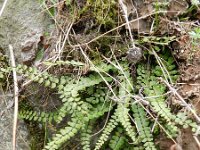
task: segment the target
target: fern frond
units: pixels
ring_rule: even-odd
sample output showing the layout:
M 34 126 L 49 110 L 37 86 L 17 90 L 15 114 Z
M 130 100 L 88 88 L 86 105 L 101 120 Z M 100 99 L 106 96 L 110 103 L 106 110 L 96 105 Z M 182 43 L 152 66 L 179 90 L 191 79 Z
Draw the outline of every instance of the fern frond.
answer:
M 167 135 L 169 138 L 176 137 L 177 137 L 178 133 L 177 130 L 178 130 L 176 126 L 173 124 L 169 123 L 169 124 L 164 121 L 162 124 L 163 127 L 167 133 Z
M 105 102 L 106 100 L 107 102 L 106 98 L 106 94 L 107 96 L 109 92 L 105 90 L 107 90 L 102 84 L 102 88 L 101 86 L 95 86 L 97 87 L 92 86 L 86 89 L 86 93 L 90 96 L 85 99 L 88 103 L 89 103 L 93 105 Z
M 80 81 L 75 82 L 77 83 L 68 84 L 65 86 L 63 90 L 59 91 L 59 94 L 61 94 L 60 99 L 61 97 L 62 101 L 67 108 L 67 109 L 71 114 L 75 112 L 76 109 L 78 113 L 80 111 L 83 116 L 86 115 L 88 116 L 89 115 L 88 113 L 90 105 L 89 103 L 82 101 L 79 95 L 79 91 L 84 90 L 88 87 L 94 86 L 102 82 L 104 80 L 97 74 L 95 75 L 90 75 L 89 77 L 85 78 L 81 78 Z M 110 80 L 110 78 L 104 78 L 107 79 L 109 82 Z
M 68 124 L 68 126 L 60 130 L 59 133 L 55 134 L 56 135 L 52 138 L 52 142 L 51 140 L 45 147 L 44 150 L 54 150 L 59 149 L 60 146 L 71 138 L 75 136 L 76 133 L 77 135 L 77 133 L 84 125 L 81 121 L 74 118 L 72 118 L 72 119 Z
M 129 116 L 129 109 L 125 107 L 122 105 L 120 107 L 120 104 L 118 104 L 118 107 L 116 111 L 118 118 L 118 120 L 122 125 L 126 131 L 128 135 L 132 140 L 134 143 L 136 140 L 136 133 L 135 129 L 131 124 L 131 122 Z
M 117 130 L 112 137 L 111 141 L 110 139 L 109 147 L 113 150 L 119 150 L 123 149 L 123 147 L 126 141 L 126 138 L 123 134 L 123 129 L 118 127 Z
M 97 150 L 101 149 L 102 145 L 108 140 L 109 136 L 114 129 L 118 124 L 118 118 L 116 113 L 114 113 L 109 120 L 108 124 L 106 126 L 103 131 L 102 135 L 100 137 L 95 146 L 95 149 L 93 150 Z
M 88 116 L 91 120 L 99 118 L 99 117 L 104 115 L 105 113 L 113 109 L 113 107 L 108 104 L 104 104 L 100 103 L 101 104 L 96 105 L 90 109 L 89 116 Z
M 162 70 L 160 66 L 158 65 L 157 64 L 154 68 L 154 71 L 152 72 L 155 76 L 160 77 L 164 77 L 164 73 L 169 75 L 168 76 L 167 78 L 170 78 L 173 82 L 177 80 L 178 76 L 178 72 L 176 68 L 176 62 L 175 62 L 173 57 L 171 57 L 169 52 L 164 53 L 166 54 L 161 54 L 160 56 L 162 63 L 166 69 L 167 70 Z
M 90 144 L 91 138 L 92 128 L 92 124 L 90 124 L 81 129 L 81 135 L 80 133 L 81 137 L 80 140 L 81 138 L 82 149 L 85 150 L 90 150 Z
M 196 135 L 200 135 L 199 125 L 195 122 L 190 119 L 189 118 L 186 113 L 182 112 L 180 112 L 176 115 L 176 119 L 174 120 L 176 124 L 184 126 L 182 127 L 185 128 L 191 127 L 192 129 L 192 133 L 193 131 Z
M 50 87 L 48 88 L 54 89 L 58 87 L 58 88 L 62 89 L 62 85 L 64 88 L 64 84 L 65 84 L 71 80 L 71 78 L 69 77 L 62 78 L 59 80 L 60 79 L 56 77 L 52 75 L 51 75 L 46 72 L 41 73 L 41 72 L 36 69 L 38 68 L 30 67 L 29 67 L 25 65 L 18 65 L 16 69 L 17 73 L 22 74 L 26 77 L 30 79 L 35 82 L 39 83 L 40 84 L 44 84 L 45 87 Z M 63 81 L 64 80 L 66 81 Z
M 164 93 L 166 92 L 166 88 L 163 84 L 159 83 L 158 78 L 153 75 L 152 75 L 150 71 L 147 70 L 146 71 L 144 66 L 140 65 L 138 68 L 137 72 L 139 76 L 137 82 L 144 87 L 144 93 L 148 98 L 147 100 L 149 101 L 151 106 L 153 110 L 154 111 L 166 121 L 168 122 L 168 126 L 169 124 L 173 130 L 173 132 L 177 132 L 177 130 L 178 130 L 173 121 L 176 117 L 176 116 L 172 114 L 170 109 L 168 108 L 166 103 L 165 102 L 165 98 Z M 151 71 L 154 72 L 154 70 Z
M 67 116 L 68 113 L 69 115 L 69 110 L 67 108 L 69 107 L 65 104 L 64 104 L 55 112 L 56 114 L 54 118 L 54 120 L 56 123 L 60 123 L 63 119 L 63 118 Z
M 119 78 L 121 82 L 119 89 L 118 98 L 119 96 L 119 101 L 117 105 L 116 113 L 118 117 L 119 122 L 120 122 L 126 131 L 128 135 L 135 143 L 136 137 L 136 133 L 134 128 L 131 124 L 130 118 L 129 115 L 129 107 L 131 99 L 131 96 L 132 88 L 130 84 L 132 84 L 132 80 L 130 76 L 130 74 L 126 65 L 125 67 L 123 63 L 122 68 L 123 66 L 123 75 L 121 75 L 117 78 Z
M 150 132 L 151 130 L 149 126 L 149 122 L 147 118 L 146 119 L 146 114 L 144 110 L 139 104 L 134 104 L 136 105 L 132 105 L 133 116 L 134 118 L 137 130 L 139 133 L 139 137 L 144 144 L 145 149 L 147 149 L 156 150 L 155 146 L 153 142 L 153 136 L 151 132 Z
M 47 122 L 51 123 L 54 119 L 55 121 L 57 117 L 57 114 L 53 112 L 38 112 L 31 110 L 20 110 L 18 116 L 19 114 L 19 118 L 31 121 L 36 121 L 45 123 Z
M 117 68 L 114 66 L 110 64 L 102 63 L 102 62 L 99 64 L 94 65 L 96 66 L 90 66 L 90 70 L 98 73 L 100 72 L 103 73 L 107 72 L 107 73 L 111 70 L 115 72 L 117 71 Z M 115 64 L 114 62 L 113 64 Z
M 185 128 L 191 126 L 194 132 L 199 130 L 198 129 L 197 124 L 188 118 L 186 114 L 182 113 L 178 113 L 177 115 L 172 114 L 170 109 L 168 108 L 166 103 L 165 102 L 165 98 L 164 94 L 166 90 L 166 86 L 159 82 L 157 78 L 159 77 L 163 77 L 163 73 L 159 65 L 149 71 L 145 70 L 144 66 L 138 66 L 138 72 L 137 72 L 139 76 L 138 79 L 138 83 L 145 87 L 144 92 L 145 95 L 149 97 L 148 99 L 154 111 L 158 113 L 164 120 L 168 122 L 168 124 L 164 125 L 169 132 L 171 136 L 176 136 L 177 134 L 177 130 L 178 130 L 175 124 L 180 125 L 181 125 Z M 162 56 L 163 63 L 165 66 L 171 79 L 174 81 L 178 77 L 176 69 L 175 70 L 176 66 L 174 64 L 174 59 L 166 54 Z M 151 77 L 147 79 L 147 75 Z
M 150 124 L 144 109 L 138 104 L 131 105 L 132 101 L 133 88 L 131 75 L 129 72 L 129 65 L 125 62 L 121 62 L 116 64 L 108 65 L 104 63 L 100 63 L 100 65 L 89 67 L 89 75 L 82 76 L 77 80 L 67 76 L 63 76 L 59 78 L 45 72 L 41 73 L 38 69 L 22 65 L 17 67 L 17 72 L 34 81 L 47 87 L 57 90 L 58 93 L 62 102 L 62 106 L 54 112 L 38 112 L 22 110 L 20 113 L 21 117 L 29 120 L 33 120 L 43 122 L 47 122 L 60 123 L 67 114 L 71 117 L 71 121 L 68 122 L 66 127 L 60 130 L 44 148 L 49 150 L 59 149 L 62 144 L 66 142 L 80 132 L 83 149 L 88 150 L 90 149 L 91 134 L 92 128 L 90 122 L 96 120 L 102 116 L 104 116 L 106 112 L 115 113 L 109 117 L 107 124 L 103 130 L 102 133 L 95 146 L 95 150 L 101 149 L 104 144 L 111 136 L 112 138 L 109 145 L 113 150 L 122 149 L 140 149 L 152 150 L 156 149 L 153 140 L 153 135 L 150 131 Z M 146 97 L 144 99 L 149 101 L 150 109 L 161 118 L 162 123 L 168 123 L 163 127 L 166 127 L 170 134 L 175 135 L 174 133 L 177 133 L 177 129 L 176 125 L 181 125 L 185 128 L 192 127 L 193 131 L 199 133 L 198 129 L 198 125 L 191 120 L 185 115 L 177 113 L 177 116 L 173 114 L 165 101 L 166 99 L 165 93 L 167 90 L 165 85 L 159 82 L 158 78 L 163 76 L 162 70 L 158 66 L 153 67 L 149 70 L 146 69 L 145 65 L 138 65 L 137 71 L 138 75 L 137 79 L 138 87 L 144 89 L 143 93 Z M 167 69 L 172 77 L 177 75 L 177 71 L 174 71 L 176 66 L 173 64 L 173 60 L 167 57 L 164 63 L 167 67 Z M 108 92 L 107 84 L 104 83 L 106 80 L 109 84 L 113 81 L 111 77 L 106 77 L 107 73 L 114 74 L 117 82 L 117 84 L 113 84 L 112 91 L 114 93 Z M 83 67 L 86 65 L 78 62 L 57 62 L 56 65 L 66 65 Z M 125 132 L 135 144 L 130 146 L 130 147 L 126 145 L 129 138 L 122 133 L 122 128 Z M 121 129 L 117 129 L 114 136 L 112 136 L 112 132 L 120 123 Z M 118 99 L 114 102 L 110 100 L 113 96 Z M 132 119 L 130 114 L 132 108 L 133 118 Z M 136 137 L 138 134 L 138 139 L 136 142 Z M 144 146 L 141 148 L 141 143 Z M 133 147 L 136 145 L 137 143 L 137 147 Z

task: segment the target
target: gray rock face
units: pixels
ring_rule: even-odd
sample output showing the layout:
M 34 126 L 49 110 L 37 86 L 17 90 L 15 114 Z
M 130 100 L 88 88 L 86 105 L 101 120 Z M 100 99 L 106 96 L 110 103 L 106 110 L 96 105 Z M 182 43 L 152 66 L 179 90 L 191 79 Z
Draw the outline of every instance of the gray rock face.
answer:
M 41 40 L 41 38 L 45 33 L 50 30 L 51 20 L 45 12 L 45 11 L 41 9 L 41 6 L 38 0 L 9 0 L 0 19 L 0 50 L 2 50 L 9 55 L 8 46 L 10 43 L 13 47 L 16 60 L 19 63 L 30 61 L 35 57 L 36 52 L 38 49 L 38 45 Z M 12 150 L 12 137 L 13 115 L 13 107 L 9 107 L 9 103 L 12 103 L 12 97 L 8 97 L 4 95 L 2 95 L 0 91 L 0 150 Z M 18 125 L 17 138 L 17 150 L 26 150 L 30 149 L 28 139 L 28 132 L 25 125 L 23 121 L 19 121 Z M 0 10 L 4 1 L 5 0 L 0 0 Z
M 12 98 L 9 93 L 8 95 L 0 93 L 0 138 L 1 136 L 0 143 L 0 150 L 11 150 L 12 148 L 12 138 L 13 120 L 13 110 L 12 108 L 13 102 Z M 28 132 L 26 126 L 22 120 L 20 122 L 20 119 L 18 123 L 17 138 L 17 142 L 16 149 L 19 150 L 29 150 Z
M 0 49 L 6 50 L 7 53 L 8 51 L 8 45 L 10 44 L 14 47 L 15 57 L 17 58 L 17 62 L 22 62 L 31 61 L 35 56 L 36 51 L 38 47 L 38 44 L 40 41 L 41 36 L 49 29 L 51 22 L 50 18 L 48 16 L 45 12 L 45 11 L 41 9 L 41 6 L 38 0 L 8 0 L 8 2 L 2 15 L 0 19 Z M 2 5 L 4 0 L 0 0 L 0 8 Z

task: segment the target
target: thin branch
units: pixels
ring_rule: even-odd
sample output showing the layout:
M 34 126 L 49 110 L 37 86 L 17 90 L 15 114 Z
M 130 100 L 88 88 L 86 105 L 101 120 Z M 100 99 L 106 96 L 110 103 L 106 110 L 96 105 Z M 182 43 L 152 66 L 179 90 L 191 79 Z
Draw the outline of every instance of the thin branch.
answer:
M 128 19 L 127 8 L 128 7 L 124 4 L 123 0 L 119 0 L 119 3 L 121 7 L 122 11 L 124 15 L 123 15 L 125 20 L 127 24 L 130 37 L 132 46 L 132 48 L 135 48 L 135 45 L 133 37 L 130 26 L 130 23 Z
M 6 5 L 8 1 L 9 0 L 5 0 L 0 11 L 0 17 L 1 17 Z
M 200 142 L 198 138 L 196 137 L 198 136 L 193 136 L 193 137 L 195 140 L 197 144 L 199 149 L 200 149 Z
M 13 73 L 14 89 L 14 104 L 15 102 L 14 108 L 14 112 L 13 127 L 13 150 L 17 149 L 16 148 L 16 138 L 17 124 L 18 108 L 18 94 L 19 92 L 17 80 L 16 70 L 15 57 L 14 59 L 13 47 L 10 45 L 9 44 L 10 56 L 12 69 Z
M 165 79 L 160 78 L 162 82 L 166 84 L 168 87 L 170 91 L 173 91 L 171 92 L 180 99 L 178 100 L 182 100 L 181 101 L 192 114 L 193 114 L 195 118 L 198 122 L 199 123 L 200 123 L 200 119 L 198 115 L 196 113 L 185 101 L 182 97 L 176 90 L 176 89 L 173 88 L 169 83 L 164 80 Z
M 170 83 L 171 85 L 173 83 L 170 75 L 166 67 L 162 61 L 161 59 L 156 52 L 152 49 L 152 51 L 160 67 L 165 78 L 165 82 L 166 80 L 169 84 L 168 79 L 169 77 Z

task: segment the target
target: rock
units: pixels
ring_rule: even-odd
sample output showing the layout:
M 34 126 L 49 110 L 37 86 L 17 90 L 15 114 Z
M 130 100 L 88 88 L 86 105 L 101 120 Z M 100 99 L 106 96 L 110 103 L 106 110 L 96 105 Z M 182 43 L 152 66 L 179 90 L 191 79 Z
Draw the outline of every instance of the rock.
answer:
M 48 16 L 44 10 L 42 10 L 39 1 L 33 1 L 19 0 L 21 1 L 13 0 L 9 0 L 0 19 L 0 49 L 1 49 L 5 50 L 8 54 L 8 45 L 11 44 L 14 48 L 15 57 L 19 63 L 30 61 L 34 58 L 38 47 L 38 44 L 40 41 L 41 36 L 45 34 L 50 28 L 51 23 L 51 19 Z M 0 6 L 4 1 L 5 0 L 0 0 Z M 27 51 L 22 51 L 22 50 L 26 50 Z
M 0 145 L 0 150 L 11 150 L 12 148 L 12 138 L 13 120 L 13 112 L 12 108 L 13 104 L 12 95 L 10 94 L 4 94 L 0 93 L 0 99 L 1 97 L 0 104 L 0 138 L 1 136 Z M 16 146 L 16 150 L 26 150 L 30 149 L 29 146 L 28 135 L 28 131 L 25 124 L 22 120 L 19 120 L 18 124 L 17 137 Z

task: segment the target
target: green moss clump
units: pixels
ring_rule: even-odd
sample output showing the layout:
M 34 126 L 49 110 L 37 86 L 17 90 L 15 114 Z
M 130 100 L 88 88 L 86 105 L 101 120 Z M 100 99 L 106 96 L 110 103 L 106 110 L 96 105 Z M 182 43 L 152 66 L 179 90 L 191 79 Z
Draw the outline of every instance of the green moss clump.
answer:
M 93 18 L 95 21 L 95 25 L 104 25 L 105 28 L 110 27 L 108 28 L 112 28 L 116 26 L 117 24 L 117 20 L 118 11 L 117 2 L 113 0 L 108 1 L 96 0 L 95 2 L 92 0 L 87 0 L 82 8 L 78 10 L 78 16 L 81 17 L 85 17 L 83 18 L 91 17 L 87 19 L 89 19 Z

